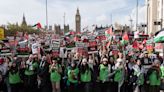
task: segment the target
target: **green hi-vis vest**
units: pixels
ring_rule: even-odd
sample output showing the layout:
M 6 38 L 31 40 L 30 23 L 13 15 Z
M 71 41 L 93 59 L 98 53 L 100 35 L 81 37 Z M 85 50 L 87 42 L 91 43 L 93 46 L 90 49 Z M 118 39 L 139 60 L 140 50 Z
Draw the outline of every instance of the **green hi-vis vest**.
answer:
M 160 80 L 160 76 L 158 79 L 157 71 L 154 70 L 150 75 L 148 78 L 149 78 L 150 85 L 153 86 L 159 86 L 161 82 Z
M 31 70 L 28 68 L 25 69 L 25 75 L 28 75 L 29 76 L 34 74 L 34 70 L 38 67 L 38 63 L 36 62 L 35 61 L 32 65 L 33 70 Z
M 121 81 L 122 73 L 122 69 L 118 69 L 115 71 L 114 80 L 116 82 L 120 82 Z
M 73 70 L 72 69 L 68 69 L 67 76 L 68 74 L 68 81 L 72 83 L 78 83 L 78 78 L 77 80 L 78 77 L 79 69 L 77 68 Z
M 61 78 L 61 74 L 57 71 L 53 69 L 50 74 L 50 78 L 52 82 L 60 82 Z M 59 70 L 61 67 L 61 65 L 57 65 L 58 67 Z
M 139 85 L 143 85 L 144 83 L 144 76 L 145 75 L 141 74 L 138 76 L 137 83 Z
M 85 73 L 82 74 L 81 72 L 80 76 L 81 82 L 90 82 L 91 80 L 91 70 L 86 70 Z
M 108 79 L 109 69 L 108 71 L 108 66 L 104 66 L 103 64 L 100 64 L 100 71 L 99 75 L 100 81 L 107 81 Z
M 164 78 L 164 66 L 162 66 L 160 67 L 161 73 L 161 78 Z
M 16 84 L 21 82 L 21 78 L 20 77 L 19 72 L 12 74 L 10 71 L 9 73 L 9 83 L 12 84 Z

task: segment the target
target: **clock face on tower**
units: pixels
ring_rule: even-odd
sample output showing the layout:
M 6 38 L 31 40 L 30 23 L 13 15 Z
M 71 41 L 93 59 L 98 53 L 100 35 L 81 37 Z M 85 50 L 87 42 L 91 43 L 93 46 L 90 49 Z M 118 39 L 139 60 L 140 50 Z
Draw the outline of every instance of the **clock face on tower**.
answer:
M 79 21 L 80 19 L 80 17 L 76 17 L 76 21 Z

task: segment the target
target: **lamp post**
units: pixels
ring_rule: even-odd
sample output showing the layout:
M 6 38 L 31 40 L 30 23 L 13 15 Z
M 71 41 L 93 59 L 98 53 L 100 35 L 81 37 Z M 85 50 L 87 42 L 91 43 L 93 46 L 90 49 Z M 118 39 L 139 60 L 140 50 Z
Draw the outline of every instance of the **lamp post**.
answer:
M 46 30 L 48 30 L 48 11 L 47 4 L 47 0 L 46 1 L 46 27 L 47 25 Z
M 163 0 L 161 0 L 161 29 L 162 31 L 163 23 Z
M 147 11 L 146 9 L 147 13 L 147 27 L 146 34 L 148 34 L 148 28 L 149 16 L 148 18 L 149 14 L 149 0 L 147 0 Z
M 137 0 L 136 5 L 136 30 L 137 32 L 138 24 L 138 6 L 139 4 L 138 0 Z

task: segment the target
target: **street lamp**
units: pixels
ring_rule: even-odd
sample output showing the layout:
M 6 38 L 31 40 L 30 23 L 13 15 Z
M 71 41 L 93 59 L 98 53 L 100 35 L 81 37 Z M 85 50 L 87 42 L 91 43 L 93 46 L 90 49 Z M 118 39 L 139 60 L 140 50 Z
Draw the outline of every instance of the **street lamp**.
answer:
M 136 30 L 137 32 L 138 22 L 138 9 L 139 1 L 137 0 L 136 7 Z
M 47 4 L 47 0 L 46 1 L 46 27 L 47 25 L 46 30 L 48 30 L 48 11 Z
M 161 0 L 161 30 L 163 26 L 163 0 Z

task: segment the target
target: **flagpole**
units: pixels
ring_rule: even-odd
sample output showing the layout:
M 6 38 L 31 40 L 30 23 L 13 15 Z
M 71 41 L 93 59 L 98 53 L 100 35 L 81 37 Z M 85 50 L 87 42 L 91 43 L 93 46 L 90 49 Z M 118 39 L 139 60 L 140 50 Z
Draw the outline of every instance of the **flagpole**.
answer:
M 63 15 L 64 23 L 64 27 L 65 25 L 65 17 L 66 15 L 64 11 L 64 17 Z

